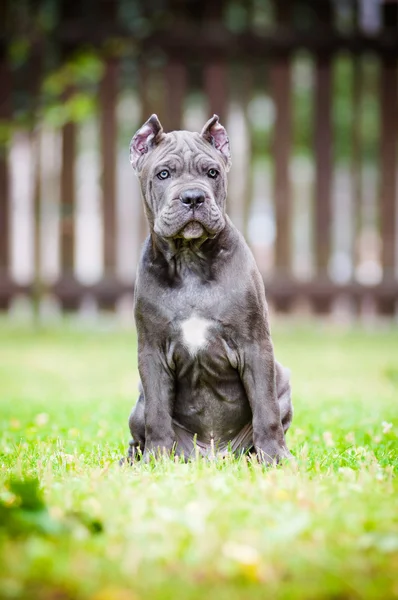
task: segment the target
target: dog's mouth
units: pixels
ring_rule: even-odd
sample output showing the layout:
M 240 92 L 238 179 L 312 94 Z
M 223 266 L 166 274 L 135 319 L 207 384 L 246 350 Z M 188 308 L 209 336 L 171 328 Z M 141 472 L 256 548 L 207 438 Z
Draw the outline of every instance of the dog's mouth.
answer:
M 184 226 L 180 232 L 181 237 L 187 240 L 196 239 L 202 237 L 205 233 L 205 229 L 203 225 L 199 222 L 194 220 L 195 221 L 191 221 Z
M 177 238 L 188 241 L 203 240 L 209 238 L 213 238 L 225 227 L 225 220 L 219 207 L 213 202 L 205 203 L 197 209 L 188 211 L 184 209 L 179 199 L 178 202 L 172 202 L 167 204 L 160 212 L 157 216 L 154 223 L 154 230 L 160 237 L 167 238 Z

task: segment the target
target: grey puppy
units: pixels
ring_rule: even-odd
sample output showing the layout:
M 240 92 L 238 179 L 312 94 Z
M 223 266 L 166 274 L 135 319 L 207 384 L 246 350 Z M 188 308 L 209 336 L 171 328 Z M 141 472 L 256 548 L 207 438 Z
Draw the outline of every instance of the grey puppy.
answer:
M 128 459 L 133 460 L 142 452 L 145 461 L 151 456 L 173 451 L 188 458 L 198 454 L 207 455 L 255 451 L 262 462 L 273 462 L 290 456 L 284 436 L 292 420 L 292 408 L 288 370 L 275 361 L 263 282 L 253 257 L 244 239 L 226 215 L 227 175 L 231 163 L 229 142 L 226 131 L 215 114 L 206 124 L 200 134 L 184 131 L 164 132 L 156 115 L 152 115 L 133 137 L 130 147 L 130 161 L 139 179 L 150 231 L 141 256 L 135 290 L 135 316 L 138 335 L 138 363 L 141 382 L 139 399 L 130 416 L 129 425 L 132 436 Z

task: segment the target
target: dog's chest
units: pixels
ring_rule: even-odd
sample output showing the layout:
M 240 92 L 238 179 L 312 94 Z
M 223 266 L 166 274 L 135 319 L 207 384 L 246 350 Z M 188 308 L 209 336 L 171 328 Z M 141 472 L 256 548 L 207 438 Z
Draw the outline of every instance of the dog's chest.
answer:
M 185 347 L 191 356 L 195 356 L 206 348 L 213 336 L 214 339 L 215 329 L 216 329 L 215 324 L 212 320 L 203 318 L 195 315 L 193 315 L 188 318 L 181 321 L 179 325 L 179 336 L 181 344 Z
M 198 363 L 206 369 L 229 369 L 236 364 L 235 350 L 239 336 L 239 326 L 233 289 L 229 294 L 225 294 L 221 286 L 199 284 L 195 277 L 185 279 L 183 287 L 179 289 L 177 294 L 170 294 L 162 303 L 166 308 L 164 317 L 165 333 L 167 340 L 168 356 L 177 367 L 177 372 L 185 372 L 185 369 Z
M 196 365 L 199 369 L 198 373 L 202 373 L 202 370 L 220 373 L 231 368 L 236 368 L 237 364 L 236 354 L 232 346 L 228 335 L 222 324 L 215 319 L 207 318 L 202 314 L 195 312 L 175 322 L 171 341 L 173 361 L 178 373 L 182 375 L 188 372 Z

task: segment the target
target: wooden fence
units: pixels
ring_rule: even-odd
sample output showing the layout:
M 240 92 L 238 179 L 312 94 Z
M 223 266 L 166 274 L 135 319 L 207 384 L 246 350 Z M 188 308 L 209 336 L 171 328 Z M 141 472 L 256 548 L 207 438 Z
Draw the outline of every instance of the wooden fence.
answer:
M 264 244 L 257 237 L 253 248 L 261 266 L 261 251 L 270 252 L 270 268 L 263 267 L 268 296 L 278 309 L 289 311 L 302 302 L 319 312 L 327 312 L 342 298 L 356 311 L 369 307 L 390 316 L 398 311 L 397 156 L 398 120 L 398 4 L 394 2 L 351 1 L 341 2 L 303 0 L 292 2 L 167 1 L 138 3 L 131 0 L 71 1 L 25 1 L 23 18 L 11 0 L 2 3 L 0 21 L 4 26 L 0 39 L 0 129 L 7 141 L 0 150 L 0 308 L 8 308 L 16 297 L 25 296 L 38 300 L 55 296 L 64 309 L 76 309 L 88 297 L 107 309 L 133 292 L 134 276 L 120 277 L 120 214 L 121 196 L 132 201 L 138 190 L 132 179 L 120 179 L 120 146 L 152 112 L 157 112 L 166 130 L 180 128 L 187 122 L 188 98 L 201 97 L 203 115 L 217 114 L 234 128 L 234 115 L 240 115 L 247 140 L 245 156 L 239 156 L 233 167 L 241 176 L 241 196 L 230 207 L 246 234 L 256 192 L 253 167 L 263 155 L 270 181 L 271 220 L 276 232 L 274 237 L 264 229 Z M 76 270 L 77 170 L 81 124 L 71 119 L 52 135 L 43 123 L 43 82 L 50 71 L 68 61 L 78 50 L 88 47 L 104 59 L 104 69 L 97 88 L 97 154 L 100 176 L 100 219 L 103 225 L 101 268 L 96 282 L 83 281 Z M 344 197 L 350 214 L 349 233 L 345 251 L 349 266 L 344 278 L 335 277 L 331 265 L 336 254 L 336 176 L 334 111 L 340 95 L 335 88 L 335 67 L 342 56 L 350 65 L 350 97 L 352 117 L 347 126 L 350 150 L 345 169 L 348 179 L 339 210 L 344 212 Z M 309 150 L 312 179 L 306 190 L 309 230 L 298 227 L 293 170 L 300 179 L 301 166 L 295 148 L 295 95 L 298 82 L 294 69 L 299 57 L 304 56 L 312 82 L 309 89 L 311 141 Z M 15 215 L 16 190 L 26 171 L 21 147 L 28 147 L 31 181 L 25 194 L 29 194 L 30 259 L 32 264 L 27 276 L 15 277 L 12 253 L 27 241 Z M 54 198 L 58 217 L 56 233 L 59 237 L 56 275 L 43 276 L 43 240 L 47 239 L 44 198 Z M 367 189 L 366 134 L 361 126 L 362 115 L 369 97 L 378 112 L 378 127 L 373 149 L 374 191 Z M 131 235 L 138 249 L 147 231 L 142 210 L 135 197 L 134 213 L 130 212 Z M 303 277 L 294 272 L 295 247 L 303 241 L 310 247 L 312 269 Z M 129 125 L 119 119 L 122 97 L 131 92 L 136 100 Z M 367 278 L 361 275 L 361 251 L 366 255 L 368 238 L 375 249 L 370 261 L 375 275 Z M 43 32 L 37 24 L 50 5 L 58 9 L 53 29 Z M 270 101 L 274 117 L 253 113 L 256 94 Z M 272 122 L 272 146 L 261 148 L 262 119 Z M 45 169 L 54 152 L 46 146 L 52 138 L 58 153 L 53 170 Z M 22 92 L 27 99 L 26 121 L 18 121 Z M 73 85 L 62 91 L 64 103 L 76 93 Z M 242 145 L 238 129 L 231 136 L 235 150 Z M 374 215 L 366 222 L 366 201 L 369 197 Z M 26 46 L 30 49 L 18 65 L 15 55 Z M 366 76 L 367 61 L 375 65 L 371 81 Z M 373 235 L 363 235 L 367 225 Z M 132 15 L 132 27 L 124 15 Z M 124 155 L 127 164 L 128 140 Z

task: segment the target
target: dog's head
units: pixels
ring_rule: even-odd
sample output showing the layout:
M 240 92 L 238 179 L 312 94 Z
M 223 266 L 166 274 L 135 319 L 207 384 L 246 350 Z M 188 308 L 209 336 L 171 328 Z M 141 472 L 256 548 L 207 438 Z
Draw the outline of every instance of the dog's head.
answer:
M 216 114 L 206 124 L 200 134 L 186 131 L 176 131 L 165 133 L 156 115 L 152 115 L 133 137 L 130 146 L 130 161 L 139 178 L 147 216 L 151 229 L 162 238 L 179 238 L 192 239 L 214 237 L 225 227 L 225 209 L 227 182 L 226 174 L 230 167 L 231 161 L 228 137 Z

